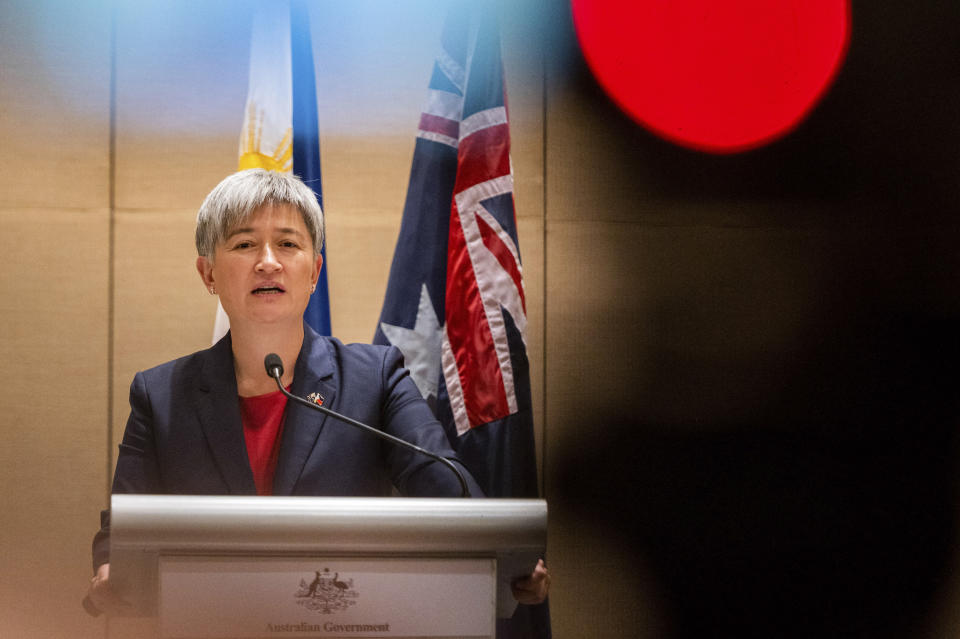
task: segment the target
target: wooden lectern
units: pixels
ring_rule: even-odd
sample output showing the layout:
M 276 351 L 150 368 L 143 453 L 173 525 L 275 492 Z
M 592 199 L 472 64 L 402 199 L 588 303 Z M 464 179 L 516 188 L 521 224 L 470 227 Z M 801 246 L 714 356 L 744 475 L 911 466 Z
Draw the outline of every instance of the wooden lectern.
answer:
M 510 617 L 515 607 L 509 582 L 531 573 L 546 546 L 547 508 L 544 500 L 493 499 L 358 498 L 113 495 L 111 519 L 111 580 L 114 590 L 132 605 L 134 615 L 157 618 L 156 635 L 162 639 L 273 637 L 495 637 L 495 617 Z

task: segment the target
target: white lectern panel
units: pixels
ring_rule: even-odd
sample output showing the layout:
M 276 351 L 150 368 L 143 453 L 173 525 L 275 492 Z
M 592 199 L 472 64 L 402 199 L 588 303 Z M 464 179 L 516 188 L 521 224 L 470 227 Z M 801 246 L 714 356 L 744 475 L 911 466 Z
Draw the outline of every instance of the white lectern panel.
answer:
M 271 559 L 256 561 L 224 558 L 162 557 L 160 561 L 160 635 L 162 639 L 296 637 L 369 637 L 416 638 L 436 637 L 493 638 L 495 634 L 496 569 L 494 560 L 458 560 L 428 559 L 368 560 L 333 557 L 296 560 Z

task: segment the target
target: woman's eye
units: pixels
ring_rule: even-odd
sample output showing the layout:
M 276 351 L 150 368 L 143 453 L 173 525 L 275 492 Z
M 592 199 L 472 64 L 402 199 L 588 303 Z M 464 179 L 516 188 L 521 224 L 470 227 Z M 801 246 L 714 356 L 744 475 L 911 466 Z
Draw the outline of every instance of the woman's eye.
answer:
M 281 242 L 281 246 L 287 248 L 296 248 L 297 244 L 295 242 L 287 240 L 288 241 L 285 241 Z
M 247 241 L 243 241 L 236 243 L 234 248 L 237 249 L 243 249 L 248 248 L 253 245 L 252 244 L 251 242 Z

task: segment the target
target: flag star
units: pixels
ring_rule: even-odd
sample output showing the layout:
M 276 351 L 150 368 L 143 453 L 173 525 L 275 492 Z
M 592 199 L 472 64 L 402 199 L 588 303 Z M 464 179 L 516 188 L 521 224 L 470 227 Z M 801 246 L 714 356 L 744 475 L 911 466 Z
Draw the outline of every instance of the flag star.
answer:
M 414 328 L 410 329 L 381 322 L 381 329 L 388 340 L 402 352 L 404 360 L 413 380 L 424 398 L 437 398 L 441 361 L 442 330 L 425 284 L 422 284 L 418 310 Z

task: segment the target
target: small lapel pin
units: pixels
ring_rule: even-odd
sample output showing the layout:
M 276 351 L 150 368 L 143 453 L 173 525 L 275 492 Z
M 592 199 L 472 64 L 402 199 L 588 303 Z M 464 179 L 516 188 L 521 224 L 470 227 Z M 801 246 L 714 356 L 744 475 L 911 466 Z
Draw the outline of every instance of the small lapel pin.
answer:
M 317 405 L 322 406 L 324 402 L 324 398 L 320 393 L 314 392 L 307 395 L 307 399 Z

